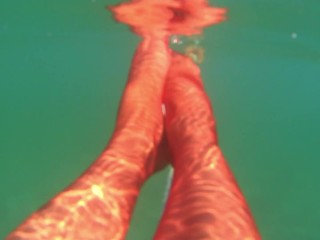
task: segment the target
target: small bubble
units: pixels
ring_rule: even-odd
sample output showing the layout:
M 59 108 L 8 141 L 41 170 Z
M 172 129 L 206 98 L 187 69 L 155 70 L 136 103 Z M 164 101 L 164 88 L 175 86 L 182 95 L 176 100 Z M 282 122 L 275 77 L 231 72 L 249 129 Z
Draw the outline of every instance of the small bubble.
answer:
M 179 45 L 183 43 L 183 42 L 180 36 L 176 35 L 172 35 L 174 36 L 171 36 L 170 40 L 171 44 L 175 44 Z
M 291 37 L 292 39 L 296 39 L 298 36 L 299 35 L 295 32 L 293 32 L 292 34 L 291 32 Z

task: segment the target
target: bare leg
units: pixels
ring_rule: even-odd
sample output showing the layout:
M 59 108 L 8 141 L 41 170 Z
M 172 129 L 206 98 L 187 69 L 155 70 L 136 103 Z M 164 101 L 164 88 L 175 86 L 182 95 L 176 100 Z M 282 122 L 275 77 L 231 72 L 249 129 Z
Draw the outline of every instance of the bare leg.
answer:
M 166 132 L 173 157 L 174 175 L 173 182 L 168 201 L 162 218 L 154 239 L 179 240 L 189 239 L 240 240 L 257 240 L 261 239 L 256 228 L 255 224 L 245 200 L 227 164 L 217 143 L 216 124 L 213 115 L 210 102 L 204 90 L 198 66 L 185 56 L 173 54 L 172 63 L 167 80 L 165 94 L 166 115 L 165 120 Z
M 49 203 L 33 214 L 6 238 L 10 240 L 43 240 L 52 239 L 87 240 L 124 239 L 136 199 L 143 182 L 159 167 L 156 161 L 157 148 L 162 136 L 163 126 L 163 117 L 161 108 L 163 89 L 169 63 L 170 57 L 166 36 L 145 36 L 138 46 L 134 57 L 128 82 L 124 92 L 119 111 L 116 128 L 112 138 L 106 149 L 102 154 L 82 176 L 75 181 L 72 185 L 52 199 Z

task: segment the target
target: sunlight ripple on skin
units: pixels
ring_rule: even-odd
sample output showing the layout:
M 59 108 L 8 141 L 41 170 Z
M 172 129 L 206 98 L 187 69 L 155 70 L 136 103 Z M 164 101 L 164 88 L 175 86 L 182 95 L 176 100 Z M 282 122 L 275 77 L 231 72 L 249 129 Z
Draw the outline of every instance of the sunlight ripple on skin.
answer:
M 230 239 L 237 240 L 261 240 L 245 200 L 229 168 L 217 143 L 216 124 L 209 99 L 204 90 L 200 69 L 196 64 L 203 61 L 203 51 L 197 39 L 186 45 L 181 54 L 173 52 L 169 47 L 169 35 L 185 35 L 192 39 L 195 34 L 201 35 L 203 28 L 225 20 L 225 9 L 211 7 L 206 0 L 187 1 L 183 0 L 132 0 L 109 8 L 117 21 L 128 24 L 132 31 L 142 37 L 133 58 L 128 80 L 122 96 L 115 128 L 107 147 L 91 166 L 69 186 L 28 218 L 9 235 L 7 240 L 75 239 L 80 240 L 121 240 L 125 238 L 136 200 L 142 186 L 148 178 L 168 164 L 158 156 L 165 155 L 170 150 L 173 168 L 173 182 L 165 209 L 154 239 L 159 240 L 211 239 L 222 240 Z M 183 41 L 176 39 L 176 43 L 183 45 Z

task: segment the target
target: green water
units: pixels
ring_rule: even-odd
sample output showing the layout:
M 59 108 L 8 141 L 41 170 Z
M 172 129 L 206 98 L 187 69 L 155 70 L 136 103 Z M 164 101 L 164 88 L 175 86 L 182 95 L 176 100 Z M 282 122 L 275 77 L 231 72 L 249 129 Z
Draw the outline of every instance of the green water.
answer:
M 0 0 L 0 239 L 31 213 L 79 176 L 102 151 L 112 131 L 118 104 L 126 79 L 132 55 L 138 40 L 125 26 L 115 23 L 103 6 L 120 1 L 92 0 L 27 0 Z M 220 144 L 250 204 L 263 238 L 267 240 L 320 240 L 320 177 L 319 170 L 320 115 L 320 0 L 244 0 L 240 1 L 220 0 L 215 3 L 229 8 L 228 21 L 206 31 L 204 41 L 206 56 L 202 68 L 206 89 L 212 100 L 218 124 Z M 154 177 L 144 188 L 137 207 L 127 240 L 147 240 L 151 238 L 160 216 L 166 176 L 165 172 Z

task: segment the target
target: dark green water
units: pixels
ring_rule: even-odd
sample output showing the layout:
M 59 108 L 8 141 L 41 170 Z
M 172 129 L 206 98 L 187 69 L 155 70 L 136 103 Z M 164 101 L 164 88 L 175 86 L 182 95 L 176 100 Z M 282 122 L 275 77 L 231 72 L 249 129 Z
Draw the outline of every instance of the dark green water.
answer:
M 115 23 L 103 6 L 120 1 L 92 0 L 27 0 L 0 0 L 0 239 L 30 214 L 71 182 L 92 163 L 105 146 L 112 131 L 118 104 L 126 79 L 132 55 L 138 40 L 125 26 Z M 319 160 L 320 126 L 320 0 L 244 0 L 240 1 L 220 0 L 216 4 L 229 8 L 229 21 L 206 30 L 204 42 L 206 58 L 202 68 L 207 91 L 212 100 L 217 120 L 221 146 L 250 204 L 263 238 L 267 240 L 320 240 L 320 187 Z M 127 240 L 151 240 L 161 211 L 166 172 L 153 177 L 144 188 L 140 198 Z

